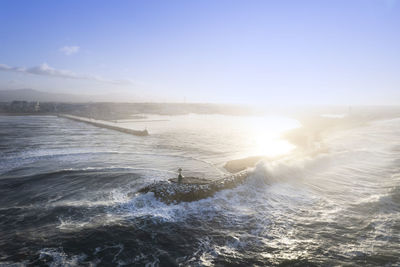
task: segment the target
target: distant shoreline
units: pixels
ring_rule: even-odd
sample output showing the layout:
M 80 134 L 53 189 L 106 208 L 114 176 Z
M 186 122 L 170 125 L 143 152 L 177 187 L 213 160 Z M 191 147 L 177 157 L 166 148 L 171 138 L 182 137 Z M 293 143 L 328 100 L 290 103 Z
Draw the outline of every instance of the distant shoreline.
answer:
M 57 114 L 53 113 L 6 113 L 2 112 L 1 111 L 0 116 L 57 116 Z

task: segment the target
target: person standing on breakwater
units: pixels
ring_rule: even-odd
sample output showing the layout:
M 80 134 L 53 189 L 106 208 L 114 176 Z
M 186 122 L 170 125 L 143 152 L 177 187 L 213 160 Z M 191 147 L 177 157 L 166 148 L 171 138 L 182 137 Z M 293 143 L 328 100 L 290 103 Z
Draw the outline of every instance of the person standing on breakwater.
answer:
M 178 170 L 179 175 L 178 176 L 178 183 L 181 183 L 183 178 L 182 173 L 181 175 L 182 170 L 180 167 Z

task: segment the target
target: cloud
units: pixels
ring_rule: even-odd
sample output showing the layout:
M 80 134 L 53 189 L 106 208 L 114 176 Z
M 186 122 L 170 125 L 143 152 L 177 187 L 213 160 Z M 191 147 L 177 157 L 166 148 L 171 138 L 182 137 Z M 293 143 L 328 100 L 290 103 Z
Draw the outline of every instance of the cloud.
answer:
M 65 46 L 61 48 L 60 47 L 60 51 L 64 53 L 64 54 L 68 56 L 79 52 L 80 48 L 79 46 Z
M 93 75 L 86 75 L 78 74 L 68 70 L 60 70 L 50 67 L 48 64 L 44 63 L 43 64 L 29 68 L 21 67 L 12 67 L 4 64 L 0 64 L 0 71 L 4 71 L 20 73 L 25 74 L 31 74 L 45 76 L 64 78 L 71 79 L 89 80 L 94 81 L 113 84 L 117 85 L 132 84 L 132 82 L 128 80 L 111 80 L 105 79 L 99 76 Z

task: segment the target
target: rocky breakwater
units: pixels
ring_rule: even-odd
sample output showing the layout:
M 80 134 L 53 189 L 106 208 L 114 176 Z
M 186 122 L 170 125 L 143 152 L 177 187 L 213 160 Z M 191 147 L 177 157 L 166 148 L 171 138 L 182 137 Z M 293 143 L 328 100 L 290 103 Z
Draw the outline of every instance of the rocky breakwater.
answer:
M 141 189 L 139 192 L 144 193 L 152 192 L 157 199 L 168 204 L 173 203 L 188 202 L 195 201 L 212 196 L 217 192 L 221 190 L 233 188 L 245 181 L 249 174 L 249 171 L 245 170 L 225 177 L 217 180 L 212 180 L 193 177 L 184 177 L 180 183 L 177 178 L 170 179 L 166 181 L 157 182 L 149 185 Z
M 135 130 L 118 126 L 113 123 L 105 121 L 97 120 L 89 118 L 82 117 L 70 115 L 68 114 L 58 114 L 59 117 L 70 119 L 76 121 L 82 122 L 93 125 L 98 127 L 105 128 L 121 132 L 139 136 L 145 136 L 149 135 L 147 129 L 143 130 Z

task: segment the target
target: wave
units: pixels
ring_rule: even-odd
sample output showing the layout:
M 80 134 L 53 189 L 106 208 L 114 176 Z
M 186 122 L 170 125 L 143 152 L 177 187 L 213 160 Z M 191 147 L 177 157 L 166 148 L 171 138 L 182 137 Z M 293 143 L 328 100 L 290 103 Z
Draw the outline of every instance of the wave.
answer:
M 327 149 L 317 153 L 301 154 L 274 160 L 265 160 L 256 165 L 244 182 L 234 188 L 222 190 L 207 198 L 192 202 L 164 204 L 151 193 L 139 194 L 138 189 L 154 180 L 165 181 L 174 173 L 160 168 L 148 168 L 133 166 L 124 166 L 124 162 L 96 165 L 96 160 L 69 168 L 64 165 L 51 166 L 53 171 L 19 177 L 4 175 L 0 181 L 0 203 L 6 208 L 2 208 L 0 225 L 5 236 L 2 241 L 5 256 L 2 263 L 12 263 L 26 258 L 26 248 L 18 244 L 29 244 L 29 256 L 32 261 L 26 264 L 73 265 L 163 264 L 168 265 L 279 265 L 327 265 L 366 264 L 378 266 L 388 264 L 398 265 L 399 253 L 400 198 L 399 177 L 398 121 L 373 123 L 368 126 L 335 133 L 321 140 Z M 123 157 L 137 153 L 122 152 Z M 26 231 L 27 235 L 15 235 Z M 31 235 L 34 224 L 35 236 Z
M 150 153 L 134 152 L 108 151 L 71 151 L 65 150 L 61 153 L 56 153 L 52 150 L 40 150 L 40 151 L 25 153 L 20 153 L 17 155 L 11 154 L 13 155 L 2 156 L 0 164 L 0 177 L 9 175 L 10 173 L 17 172 L 24 169 L 27 164 L 26 170 L 33 168 L 29 164 L 41 161 L 50 160 L 56 160 L 64 162 L 75 161 L 78 159 L 85 161 L 89 164 L 93 161 L 93 157 L 103 158 L 108 155 L 115 155 L 124 156 L 129 159 L 134 155 L 136 160 L 138 156 L 147 162 L 156 161 L 161 162 L 162 160 L 189 161 L 200 162 L 212 168 L 212 169 L 220 174 L 224 174 L 223 169 L 219 168 L 214 164 L 208 161 L 190 156 L 171 154 Z M 90 167 L 90 166 L 86 169 L 95 168 L 99 167 Z M 127 166 L 121 166 L 121 168 L 128 168 Z M 22 174 L 18 173 L 18 177 Z M 80 168 L 83 170 L 86 168 Z
M 281 209 L 285 204 L 289 207 L 307 203 L 313 205 L 318 201 L 321 208 L 329 208 L 335 212 L 339 212 L 352 203 L 361 203 L 365 201 L 372 203 L 368 199 L 371 195 L 378 196 L 382 194 L 382 186 L 377 182 L 381 175 L 389 174 L 394 157 L 399 157 L 398 153 L 388 150 L 387 146 L 374 146 L 370 149 L 361 144 L 353 149 L 346 147 L 337 150 L 337 143 L 341 141 L 344 136 L 340 135 L 327 141 L 330 146 L 335 149 L 327 150 L 315 156 L 306 156 L 302 158 L 288 158 L 272 161 L 260 161 L 250 173 L 248 179 L 241 185 L 234 189 L 223 190 L 212 197 L 193 203 L 169 205 L 157 201 L 151 193 L 136 196 L 133 200 L 119 206 L 123 210 L 141 216 L 153 216 L 173 220 L 178 220 L 177 216 L 183 216 L 174 209 L 183 205 L 186 209 L 198 205 L 204 208 L 203 203 L 215 204 L 228 203 L 234 208 L 239 203 L 255 203 L 265 207 L 270 204 L 260 203 L 266 200 L 284 203 L 284 205 L 278 205 Z M 378 131 L 381 126 L 378 122 L 378 127 L 374 125 L 358 129 L 353 134 L 357 139 L 361 134 L 361 138 L 368 139 L 368 144 L 372 143 L 369 135 L 376 135 L 370 130 Z M 392 179 L 388 179 L 388 187 L 396 183 Z M 374 138 L 373 142 L 380 142 Z
M 83 262 L 87 257 L 85 254 L 75 255 L 70 256 L 65 253 L 62 248 L 44 248 L 40 250 L 39 259 L 40 260 L 45 262 L 49 262 L 50 267 L 61 266 L 76 266 L 82 264 Z

